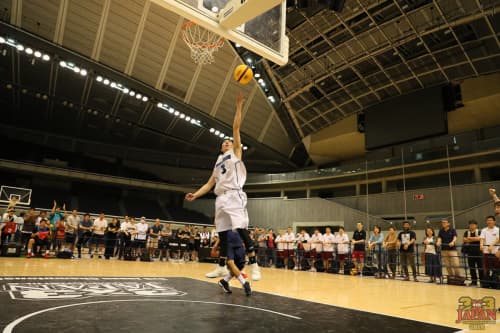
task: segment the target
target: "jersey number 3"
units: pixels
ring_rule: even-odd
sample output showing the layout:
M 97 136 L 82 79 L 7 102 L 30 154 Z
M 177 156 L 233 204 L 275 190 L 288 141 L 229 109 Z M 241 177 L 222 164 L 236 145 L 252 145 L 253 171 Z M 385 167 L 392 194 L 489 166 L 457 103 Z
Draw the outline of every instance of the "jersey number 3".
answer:
M 222 173 L 223 174 L 224 174 L 228 171 L 227 170 L 224 164 L 221 165 Z

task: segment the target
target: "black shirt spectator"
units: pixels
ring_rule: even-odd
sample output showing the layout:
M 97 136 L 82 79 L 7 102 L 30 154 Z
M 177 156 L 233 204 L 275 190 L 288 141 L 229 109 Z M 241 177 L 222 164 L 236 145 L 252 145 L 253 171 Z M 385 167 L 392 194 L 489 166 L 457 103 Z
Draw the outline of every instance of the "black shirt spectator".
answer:
M 410 230 L 403 230 L 405 231 L 401 231 L 398 235 L 398 239 L 400 242 L 400 252 L 406 252 L 410 253 L 414 252 L 414 242 L 411 242 L 411 240 L 416 240 L 416 235 L 414 231 Z M 409 244 L 407 250 L 403 249 L 405 244 Z
M 366 231 L 364 230 L 358 231 L 360 230 L 355 230 L 353 234 L 353 238 L 352 239 L 356 241 L 362 240 L 366 240 Z M 365 251 L 365 243 L 357 243 L 355 244 L 354 245 L 354 251 Z
M 467 243 L 464 242 L 462 249 L 462 253 L 472 256 L 481 256 L 480 243 L 480 241 L 471 241 Z M 479 237 L 481 233 L 480 229 L 476 229 L 476 230 L 472 232 L 469 230 L 465 231 L 463 238 L 470 237 Z
M 449 243 L 453 242 L 454 238 L 457 237 L 456 229 L 450 228 L 448 230 L 440 229 L 438 236 L 438 238 L 441 238 L 442 245 L 441 243 L 442 250 L 455 250 L 455 243 L 451 246 L 450 247 Z

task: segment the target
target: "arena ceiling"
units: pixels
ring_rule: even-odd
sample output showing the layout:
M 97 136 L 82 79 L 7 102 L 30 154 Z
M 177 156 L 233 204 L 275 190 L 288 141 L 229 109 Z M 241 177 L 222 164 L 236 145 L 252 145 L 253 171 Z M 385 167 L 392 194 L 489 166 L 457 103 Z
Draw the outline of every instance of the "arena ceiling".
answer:
M 427 87 L 494 72 L 500 70 L 500 25 L 499 0 L 347 0 L 340 14 L 316 5 L 317 1 L 310 0 L 310 9 L 288 9 L 287 32 L 290 39 L 290 62 L 282 67 L 263 61 L 259 64 L 277 95 L 277 102 L 270 101 L 264 88 L 255 81 L 242 87 L 231 79 L 233 67 L 242 62 L 241 51 L 228 42 L 216 55 L 216 63 L 199 67 L 190 59 L 189 50 L 179 36 L 184 19 L 147 0 L 0 0 L 1 19 L 0 36 L 13 36 L 20 42 L 50 54 L 51 60 L 47 62 L 2 44 L 0 63 L 0 99 L 10 113 L 0 121 L 5 130 L 16 131 L 19 137 L 73 151 L 83 151 L 119 158 L 186 167 L 210 168 L 220 139 L 209 131 L 214 128 L 229 135 L 236 93 L 241 90 L 248 96 L 243 123 L 244 143 L 249 147 L 246 158 L 250 171 L 274 172 L 302 167 L 311 163 L 302 145 L 303 138 L 386 99 Z M 95 80 L 99 75 L 148 97 L 146 102 Z M 158 103 L 168 104 L 185 115 L 200 121 L 201 126 L 197 126 L 158 107 Z M 61 67 L 60 61 L 68 61 L 88 70 L 88 75 L 83 76 Z

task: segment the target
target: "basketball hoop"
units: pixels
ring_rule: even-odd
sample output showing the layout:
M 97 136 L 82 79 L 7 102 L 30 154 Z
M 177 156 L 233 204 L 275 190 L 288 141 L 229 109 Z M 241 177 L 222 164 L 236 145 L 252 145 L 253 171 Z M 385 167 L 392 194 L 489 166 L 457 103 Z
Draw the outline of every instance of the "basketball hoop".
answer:
M 223 46 L 224 42 L 224 38 L 211 31 L 205 29 L 194 22 L 190 21 L 182 25 L 182 37 L 185 42 L 191 51 L 191 56 L 195 63 L 203 65 L 212 63 L 215 61 L 213 53 Z

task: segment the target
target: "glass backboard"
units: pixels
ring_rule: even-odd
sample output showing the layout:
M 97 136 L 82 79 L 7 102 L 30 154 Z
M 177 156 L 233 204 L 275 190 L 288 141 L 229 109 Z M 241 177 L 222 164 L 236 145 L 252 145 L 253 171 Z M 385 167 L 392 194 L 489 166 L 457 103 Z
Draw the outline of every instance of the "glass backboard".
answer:
M 288 63 L 288 50 L 289 46 L 288 39 L 285 34 L 286 28 L 286 1 L 280 0 L 152 0 L 157 4 L 201 26 L 258 54 L 267 59 L 280 65 Z M 234 28 L 224 26 L 228 22 L 232 24 L 253 15 L 257 15 Z

